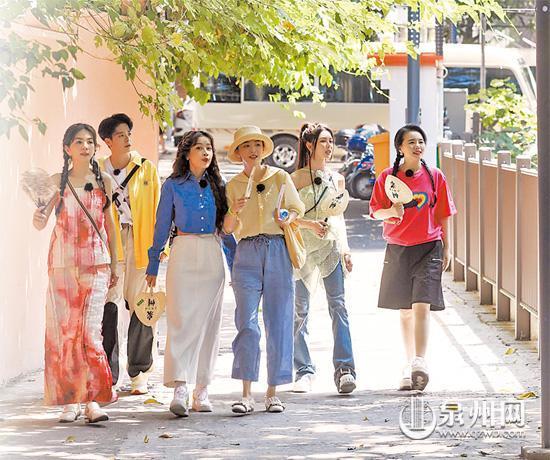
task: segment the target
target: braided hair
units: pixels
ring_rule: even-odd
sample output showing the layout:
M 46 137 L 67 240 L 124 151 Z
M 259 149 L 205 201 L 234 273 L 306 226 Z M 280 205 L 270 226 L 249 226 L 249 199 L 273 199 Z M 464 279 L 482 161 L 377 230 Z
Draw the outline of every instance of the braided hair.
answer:
M 93 155 L 90 161 L 95 178 L 106 199 L 105 204 L 103 208 L 104 211 L 110 206 L 111 202 L 107 195 L 105 185 L 102 174 L 100 170 L 98 162 L 95 159 L 95 155 Z
M 410 132 L 416 132 L 421 135 L 425 144 L 427 141 L 427 137 L 425 131 L 420 126 L 412 124 L 407 124 L 400 128 L 397 132 L 394 138 L 394 146 L 396 150 L 396 158 L 393 165 L 392 175 L 397 176 L 397 174 L 401 161 L 404 157 L 400 150 L 402 144 L 403 144 L 405 135 Z M 430 203 L 430 207 L 434 207 L 437 201 L 437 197 L 434 177 L 430 169 L 424 159 L 421 159 L 421 164 L 427 173 L 429 177 L 432 187 L 434 197 Z
M 97 135 L 93 127 L 84 123 L 77 123 L 70 126 L 67 129 L 63 137 L 63 155 L 64 163 L 61 175 L 60 184 L 60 197 L 63 198 L 69 175 L 70 157 L 66 152 L 64 148 L 70 146 L 79 132 L 83 130 L 87 131 L 92 137 L 95 148 L 97 145 Z M 103 210 L 107 209 L 110 205 L 110 200 L 107 195 L 102 175 L 99 169 L 99 165 L 95 159 L 95 155 L 92 155 L 90 162 L 96 180 L 106 199 L 106 200 Z M 61 199 L 56 208 L 56 216 L 60 213 L 64 202 Z
M 224 217 L 228 210 L 228 206 L 225 189 L 225 185 L 220 173 L 216 158 L 213 138 L 207 131 L 187 131 L 178 145 L 177 155 L 173 165 L 173 171 L 169 178 L 185 177 L 190 171 L 190 163 L 188 157 L 191 149 L 197 142 L 200 137 L 204 137 L 208 138 L 212 146 L 213 154 L 210 164 L 206 170 L 206 179 L 210 185 L 216 204 L 216 227 L 218 231 L 222 231 Z

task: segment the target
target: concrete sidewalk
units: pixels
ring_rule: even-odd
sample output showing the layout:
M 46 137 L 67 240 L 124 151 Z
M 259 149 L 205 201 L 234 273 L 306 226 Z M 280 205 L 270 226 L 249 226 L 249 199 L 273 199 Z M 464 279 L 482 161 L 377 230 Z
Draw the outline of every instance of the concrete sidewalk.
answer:
M 465 292 L 462 284 L 453 283 L 449 274 L 445 275 L 446 310 L 432 315 L 429 351 L 430 381 L 423 400 L 439 415 L 438 408 L 446 403 L 453 407 L 454 427 L 442 427 L 425 440 L 411 440 L 402 433 L 399 424 L 401 410 L 405 415 L 413 392 L 396 392 L 402 363 L 402 353 L 398 312 L 378 310 L 376 306 L 384 249 L 379 223 L 366 220 L 367 204 L 354 199 L 346 213 L 349 241 L 353 252 L 354 270 L 345 285 L 358 379 L 358 389 L 350 396 L 338 396 L 333 382 L 331 325 L 323 292 L 319 290 L 313 301 L 309 330 L 312 355 L 318 370 L 312 394 L 291 394 L 289 385 L 279 394 L 287 406 L 284 414 L 268 414 L 263 411 L 263 393 L 266 388 L 265 360 L 261 366 L 260 382 L 255 385 L 256 412 L 248 416 L 234 416 L 230 404 L 240 397 L 240 382 L 230 379 L 232 359 L 231 343 L 236 333 L 233 323 L 234 299 L 231 288 L 226 285 L 220 352 L 214 382 L 209 388 L 215 412 L 208 414 L 191 413 L 189 418 L 177 419 L 167 410 L 173 393 L 162 385 L 162 354 L 165 344 L 165 317 L 160 320 L 160 356 L 153 376 L 149 396 L 135 396 L 120 392 L 119 401 L 107 408 L 111 419 L 104 424 L 86 425 L 82 418 L 72 424 L 58 424 L 58 409 L 42 407 L 43 372 L 22 376 L 2 388 L 0 399 L 0 457 L 9 459 L 26 458 L 116 459 L 185 458 L 215 459 L 232 458 L 263 459 L 408 458 L 517 458 L 523 445 L 539 445 L 539 399 L 525 399 L 525 428 L 507 426 L 502 430 L 491 430 L 477 423 L 466 433 L 470 413 L 480 405 L 498 409 L 500 402 L 518 401 L 515 397 L 529 390 L 539 395 L 540 373 L 534 342 L 514 342 L 512 323 L 496 323 L 492 308 L 477 305 L 477 294 Z M 170 173 L 172 156 L 166 156 L 158 165 L 163 177 Z M 162 264 L 159 280 L 162 287 L 165 268 Z M 523 436 L 505 440 L 505 436 Z
M 215 383 L 209 388 L 215 411 L 210 414 L 193 414 L 187 419 L 176 419 L 167 411 L 172 391 L 162 386 L 162 358 L 158 363 L 152 382 L 151 395 L 134 397 L 123 393 L 118 402 L 107 408 L 112 420 L 92 427 L 81 420 L 73 424 L 57 424 L 58 410 L 41 406 L 43 376 L 41 372 L 23 377 L 3 388 L 0 404 L 0 455 L 4 458 L 77 458 L 82 459 L 119 458 L 382 458 L 517 458 L 521 445 L 539 443 L 539 403 L 537 399 L 526 400 L 526 426 L 521 431 L 526 439 L 442 439 L 435 434 L 423 441 L 413 441 L 403 435 L 399 427 L 399 413 L 408 402 L 410 393 L 396 391 L 401 362 L 401 347 L 397 312 L 377 310 L 376 303 L 383 251 L 354 251 L 355 269 L 346 285 L 358 377 L 358 389 L 350 397 L 336 394 L 332 378 L 331 350 L 332 342 L 331 326 L 321 291 L 317 295 L 310 326 L 313 355 L 319 371 L 312 393 L 305 395 L 282 392 L 281 397 L 288 407 L 282 415 L 263 412 L 262 393 L 265 389 L 265 361 L 259 383 L 254 386 L 258 410 L 250 416 L 241 417 L 231 414 L 230 404 L 240 395 L 240 384 L 230 378 L 232 357 L 231 342 L 235 334 L 232 317 L 235 302 L 231 289 L 226 289 L 220 354 L 217 365 Z M 433 315 L 429 360 L 431 380 L 424 399 L 434 408 L 445 402 L 462 402 L 465 408 L 473 407 L 473 402 L 513 400 L 515 396 L 527 390 L 539 393 L 539 370 L 534 344 L 513 342 L 509 324 L 496 323 L 490 308 L 476 306 L 474 294 L 465 292 L 446 275 L 445 291 L 448 307 L 444 312 Z

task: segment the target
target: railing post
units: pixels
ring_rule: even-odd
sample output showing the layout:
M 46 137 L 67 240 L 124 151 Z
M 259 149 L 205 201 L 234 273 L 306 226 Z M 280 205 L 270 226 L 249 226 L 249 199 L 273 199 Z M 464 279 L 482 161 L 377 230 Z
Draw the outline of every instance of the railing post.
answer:
M 530 312 L 521 306 L 522 290 L 521 237 L 521 224 L 523 203 L 521 199 L 522 183 L 522 178 L 521 169 L 530 168 L 531 162 L 530 157 L 522 157 L 518 156 L 516 159 L 516 246 L 515 250 L 516 270 L 516 307 L 515 330 L 515 338 L 518 340 L 528 340 L 530 337 Z
M 439 163 L 440 168 L 443 170 L 443 164 L 446 152 L 451 153 L 451 167 L 449 172 L 443 171 L 446 177 L 450 184 L 452 193 L 454 169 L 453 170 L 454 159 L 452 156 L 452 147 L 450 142 L 440 142 L 438 147 Z M 449 231 L 448 240 L 450 244 L 451 257 L 451 261 L 454 260 L 455 252 L 453 224 L 449 225 Z M 452 262 L 447 269 L 447 271 L 451 271 L 453 267 Z
M 479 173 L 478 177 L 479 187 L 479 214 L 478 218 L 479 224 L 479 280 L 480 302 L 483 305 L 491 305 L 493 302 L 493 289 L 491 284 L 485 280 L 485 204 L 485 193 L 483 193 L 483 185 L 485 181 L 485 176 L 483 164 L 484 161 L 491 161 L 492 149 L 487 147 L 481 147 L 479 150 Z
M 497 239 L 496 246 L 497 250 L 496 259 L 496 291 L 497 295 L 496 304 L 496 317 L 497 321 L 510 321 L 511 317 L 510 312 L 510 301 L 509 297 L 502 293 L 503 277 L 503 269 L 502 256 L 504 244 L 507 243 L 503 241 L 502 230 L 503 226 L 507 224 L 503 218 L 503 209 L 506 204 L 503 199 L 503 170 L 502 165 L 511 165 L 511 153 L 508 151 L 499 151 L 497 154 Z
M 475 158 L 476 154 L 476 145 L 472 143 L 467 143 L 464 147 L 464 178 L 465 182 L 464 193 L 464 210 L 465 216 L 464 220 L 465 250 L 465 287 L 466 291 L 473 291 L 477 289 L 477 275 L 471 270 L 470 253 L 471 240 L 470 231 L 470 223 L 471 219 L 470 212 L 470 193 L 471 183 L 469 175 L 470 166 L 469 161 L 470 158 Z
M 458 219 L 453 218 L 452 224 L 453 242 L 453 257 L 452 261 L 453 281 L 464 281 L 464 267 L 458 260 L 457 254 L 458 242 Z M 452 160 L 452 189 L 453 193 L 460 193 L 458 189 L 459 185 L 456 178 L 457 161 L 456 157 L 462 155 L 463 151 L 463 141 L 454 141 L 451 146 Z M 460 183 L 461 191 L 465 190 Z M 458 212 L 465 212 L 462 208 Z

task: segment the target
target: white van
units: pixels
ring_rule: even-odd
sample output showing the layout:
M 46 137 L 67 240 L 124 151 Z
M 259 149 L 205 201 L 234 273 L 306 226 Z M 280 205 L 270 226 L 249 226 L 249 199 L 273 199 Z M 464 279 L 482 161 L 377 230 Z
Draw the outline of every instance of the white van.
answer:
M 303 120 L 295 116 L 295 112 L 304 113 L 307 120 L 314 120 L 327 124 L 335 131 L 364 124 L 376 124 L 389 127 L 389 105 L 388 92 L 381 88 L 381 94 L 368 78 L 341 73 L 334 76 L 339 88 L 321 88 L 326 102 L 324 107 L 309 100 L 300 101 L 288 109 L 279 103 L 270 102 L 269 95 L 278 89 L 270 87 L 257 87 L 252 82 L 244 81 L 239 85 L 235 79 L 220 75 L 217 79 L 211 78 L 205 88 L 211 93 L 211 101 L 203 106 L 197 106 L 196 122 L 198 127 L 210 131 L 214 136 L 217 150 L 225 151 L 232 141 L 234 130 L 243 125 L 257 125 L 274 140 L 275 150 L 269 160 L 273 165 L 290 170 L 294 168 L 297 158 L 298 130 Z M 486 53 L 487 83 L 496 78 L 508 78 L 517 85 L 518 91 L 526 97 L 530 107 L 534 109 L 536 105 L 534 78 L 529 67 L 522 59 L 520 53 L 513 49 L 487 46 Z M 443 63 L 446 69 L 445 89 L 465 89 L 471 94 L 479 90 L 481 51 L 479 45 L 445 44 Z M 426 45 L 425 51 L 433 51 L 433 43 Z

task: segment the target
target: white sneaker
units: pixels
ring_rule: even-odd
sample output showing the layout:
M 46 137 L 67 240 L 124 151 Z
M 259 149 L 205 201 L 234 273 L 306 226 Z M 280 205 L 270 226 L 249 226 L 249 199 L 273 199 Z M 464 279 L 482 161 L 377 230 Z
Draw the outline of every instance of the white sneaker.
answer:
M 403 367 L 399 387 L 398 389 L 401 391 L 407 391 L 412 389 L 412 381 L 411 372 L 412 374 L 411 365 L 407 364 Z
M 207 388 L 205 387 L 198 391 L 197 391 L 196 387 L 193 392 L 193 396 L 192 409 L 197 412 L 212 412 L 213 408 L 209 400 L 208 395 Z
M 412 370 L 411 373 L 412 385 L 412 389 L 415 390 L 423 391 L 427 385 L 429 380 L 428 370 L 425 359 L 422 357 L 416 356 L 413 361 L 411 366 Z
M 307 393 L 311 392 L 312 386 L 313 374 L 305 374 L 297 380 L 294 383 L 292 391 L 295 393 Z
M 131 395 L 142 395 L 148 393 L 148 375 L 144 373 L 141 373 L 136 376 L 131 378 L 131 389 L 130 391 Z
M 81 413 L 81 409 L 80 404 L 69 404 L 64 406 L 63 405 L 63 410 L 59 418 L 59 423 L 68 423 L 73 422 L 77 420 Z
M 186 385 L 180 385 L 175 388 L 174 393 L 174 397 L 170 405 L 170 411 L 174 414 L 181 417 L 185 417 L 189 416 L 188 402 L 189 398 L 188 390 Z
M 92 401 L 86 405 L 85 414 L 87 423 L 95 423 L 103 421 L 107 421 L 109 418 L 106 412 L 102 410 L 97 402 Z

